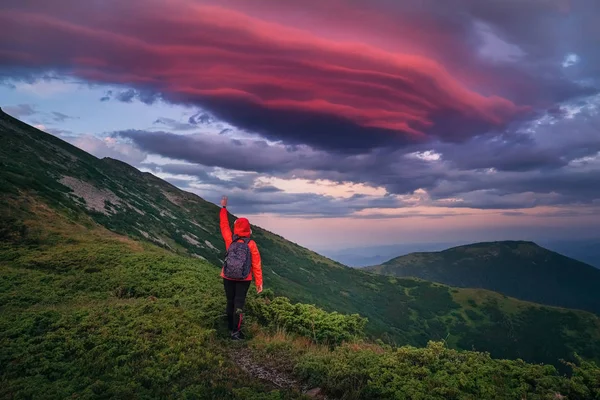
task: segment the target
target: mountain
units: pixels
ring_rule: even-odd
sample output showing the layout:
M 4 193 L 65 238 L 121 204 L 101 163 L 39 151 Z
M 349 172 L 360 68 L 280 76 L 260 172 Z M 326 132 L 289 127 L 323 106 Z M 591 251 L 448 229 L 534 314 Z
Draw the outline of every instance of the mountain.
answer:
M 458 242 L 437 242 L 415 243 L 401 243 L 389 245 L 383 245 L 363 247 L 357 247 L 338 249 L 332 249 L 328 247 L 312 248 L 321 254 L 345 265 L 353 267 L 363 267 L 379 265 L 384 263 L 394 258 L 413 253 L 420 252 L 428 252 L 441 251 L 449 248 L 468 244 L 464 241 Z M 592 240 L 585 240 L 545 240 L 535 241 L 541 246 L 574 259 L 588 264 L 600 269 L 600 239 Z
M 319 253 L 345 265 L 353 267 L 364 267 L 381 264 L 391 259 L 399 256 L 417 252 L 426 252 L 443 250 L 449 247 L 458 245 L 464 243 L 433 243 L 405 243 L 390 245 L 383 245 L 363 247 L 356 247 L 340 249 L 331 249 L 327 247 L 323 247 L 323 249 L 316 249 Z
M 414 277 L 464 288 L 482 288 L 498 292 L 513 297 L 542 304 L 585 310 L 600 314 L 600 270 L 589 265 L 543 248 L 532 242 L 518 241 L 501 241 L 460 246 L 437 252 L 415 253 L 395 258 L 382 264 L 366 268 L 366 270 L 398 277 Z
M 75 398 L 98 399 L 150 399 L 161 398 L 263 400 L 324 399 L 383 399 L 416 398 L 437 400 L 454 399 L 592 399 L 600 392 L 600 369 L 595 364 L 578 358 L 568 368 L 568 377 L 550 365 L 529 364 L 519 360 L 497 360 L 482 352 L 449 350 L 442 342 L 429 342 L 425 348 L 395 347 L 364 340 L 365 320 L 359 316 L 329 313 L 310 305 L 297 304 L 265 292 L 260 297 L 249 291 L 246 338 L 242 343 L 226 340 L 226 325 L 222 318 L 225 301 L 216 268 L 206 261 L 173 252 L 146 241 L 137 240 L 112 232 L 95 222 L 90 216 L 65 207 L 50 207 L 30 192 L 17 195 L 5 192 L 0 198 L 0 376 L 0 399 L 58 399 Z M 583 314 L 567 313 L 569 327 L 585 330 Z M 544 316 L 554 317 L 548 308 L 540 315 L 541 332 L 556 322 L 543 320 Z M 570 336 L 590 340 L 583 332 L 572 332 Z M 547 351 L 553 352 L 553 343 L 546 341 Z M 511 326 L 512 320 L 504 319 L 501 326 Z M 501 328 L 488 340 L 495 341 Z M 505 305 L 516 304 L 499 299 Z
M 260 249 L 264 264 L 265 287 L 296 302 L 314 304 L 329 312 L 360 315 L 367 318 L 366 332 L 369 337 L 380 338 L 386 343 L 425 346 L 429 340 L 444 340 L 451 348 L 483 350 L 498 358 L 521 358 L 528 361 L 558 364 L 561 358 L 572 360 L 574 352 L 588 359 L 600 359 L 600 319 L 591 313 L 542 306 L 513 299 L 485 290 L 459 289 L 420 280 L 393 278 L 350 268 L 326 258 L 259 227 L 253 226 L 253 235 Z M 167 253 L 196 264 L 205 271 L 208 264 L 217 278 L 225 248 L 218 227 L 218 207 L 193 194 L 185 192 L 154 176 L 112 159 L 99 159 L 55 137 L 27 125 L 0 112 L 0 183 L 2 219 L 0 238 L 30 237 L 30 220 L 47 220 L 48 226 L 36 224 L 37 235 L 51 242 L 54 219 L 64 224 L 71 220 L 91 229 L 97 225 L 133 243 L 131 247 L 151 245 L 160 247 Z M 40 249 L 35 239 L 30 239 L 15 252 L 5 245 L 0 258 L 3 269 L 22 278 L 6 283 L 2 290 L 12 296 L 30 296 L 41 301 L 40 294 L 46 294 L 60 304 L 60 293 L 24 293 L 29 285 L 35 287 L 42 281 L 63 280 L 62 269 L 85 268 L 91 273 L 100 267 L 109 275 L 114 262 L 81 247 L 90 245 L 68 237 L 60 243 L 67 243 L 67 252 L 44 264 L 51 256 Z M 129 293 L 135 296 L 148 294 L 161 282 L 117 285 L 118 275 L 104 285 L 95 281 L 89 282 L 111 293 Z M 139 274 L 143 274 L 154 261 L 150 259 L 139 263 Z M 123 278 L 126 283 L 136 269 L 132 266 Z M 189 286 L 189 277 L 176 285 Z M 31 300 L 26 307 L 35 308 L 38 302 Z M 45 217 L 46 208 L 57 218 Z M 90 293 L 82 296 L 92 300 L 96 294 Z M 73 285 L 87 285 L 74 278 Z M 166 279 L 169 272 L 162 272 L 158 275 Z M 28 251 L 40 253 L 35 257 L 28 255 Z

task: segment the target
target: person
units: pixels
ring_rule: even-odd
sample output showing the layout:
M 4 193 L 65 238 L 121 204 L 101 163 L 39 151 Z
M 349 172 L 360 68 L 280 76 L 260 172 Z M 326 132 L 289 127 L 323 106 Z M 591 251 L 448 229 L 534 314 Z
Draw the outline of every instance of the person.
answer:
M 224 288 L 227 300 L 226 312 L 228 321 L 228 326 L 232 340 L 239 340 L 244 337 L 241 330 L 243 319 L 243 310 L 251 281 L 254 277 L 257 293 L 262 293 L 263 287 L 261 257 L 256 243 L 250 239 L 251 229 L 248 219 L 244 218 L 239 218 L 234 221 L 233 237 L 229 223 L 227 206 L 228 200 L 226 195 L 221 199 L 220 222 L 221 233 L 225 242 L 226 250 L 229 250 L 234 241 L 246 243 L 248 247 L 251 259 L 251 264 L 249 272 L 245 278 L 237 279 L 233 279 L 225 275 L 225 267 L 223 267 L 220 275 L 223 279 Z

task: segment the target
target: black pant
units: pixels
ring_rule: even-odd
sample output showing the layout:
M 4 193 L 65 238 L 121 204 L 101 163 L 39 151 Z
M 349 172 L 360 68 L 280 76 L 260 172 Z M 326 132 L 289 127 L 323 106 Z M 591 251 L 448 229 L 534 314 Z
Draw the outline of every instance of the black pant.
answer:
M 243 317 L 243 308 L 245 304 L 247 293 L 250 285 L 250 281 L 238 281 L 223 279 L 224 287 L 227 300 L 226 314 L 227 312 L 229 331 L 239 331 L 241 328 Z

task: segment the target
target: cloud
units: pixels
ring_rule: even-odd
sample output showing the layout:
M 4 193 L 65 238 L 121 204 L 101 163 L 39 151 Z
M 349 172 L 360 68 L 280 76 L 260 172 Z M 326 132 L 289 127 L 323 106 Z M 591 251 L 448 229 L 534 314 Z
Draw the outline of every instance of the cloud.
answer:
M 298 168 L 319 168 L 319 164 L 325 166 L 328 162 L 323 158 L 328 155 L 321 151 L 316 151 L 304 146 L 301 150 L 292 151 L 284 145 L 271 145 L 260 139 L 234 139 L 222 136 L 201 134 L 189 135 L 178 135 L 173 133 L 160 131 L 127 130 L 112 133 L 115 136 L 130 139 L 144 151 L 159 154 L 168 158 L 184 160 L 191 163 L 197 163 L 208 166 L 217 167 L 241 171 L 264 172 L 272 173 L 279 172 L 288 172 Z
M 69 119 L 78 119 L 75 117 L 73 117 L 60 112 L 52 111 L 51 113 L 53 121 L 56 122 L 63 122 Z
M 13 106 L 7 106 L 2 108 L 6 113 L 16 118 L 20 118 L 34 115 L 39 112 L 34 105 L 28 104 L 20 104 Z
M 599 2 L 588 1 L 420 0 L 321 1 L 285 2 L 270 0 L 178 1 L 145 1 L 86 3 L 66 0 L 50 5 L 40 0 L 10 1 L 0 6 L 0 23 L 9 34 L 0 37 L 0 80 L 7 75 L 29 81 L 49 70 L 120 89 L 106 92 L 101 100 L 156 102 L 163 101 L 192 107 L 195 112 L 183 121 L 161 117 L 156 119 L 157 131 L 121 130 L 111 137 L 143 154 L 156 154 L 188 163 L 147 167 L 212 196 L 229 189 L 255 213 L 273 209 L 292 214 L 310 210 L 326 215 L 356 215 L 367 208 L 408 207 L 398 196 L 419 196 L 418 204 L 451 209 L 468 208 L 510 210 L 551 206 L 597 205 L 599 200 L 600 152 L 599 118 L 600 53 L 597 49 Z M 389 196 L 355 197 L 341 200 L 313 193 L 289 193 L 274 185 L 258 186 L 257 174 L 292 181 L 298 179 L 361 183 L 386 190 Z M 29 40 L 32 31 L 40 40 Z M 135 11 L 136 19 L 125 18 Z
M 251 190 L 224 190 L 220 188 L 211 188 L 195 189 L 192 184 L 189 189 L 207 199 L 216 201 L 223 193 L 227 193 L 230 203 L 235 205 L 236 213 L 247 214 L 273 214 L 284 215 L 289 217 L 318 218 L 326 217 L 331 218 L 351 216 L 358 211 L 368 209 L 381 204 L 381 199 L 373 196 L 358 196 L 347 199 L 311 193 L 288 193 L 272 189 L 264 190 L 264 187 L 258 187 Z M 394 200 L 388 204 L 401 204 Z M 362 216 L 366 218 L 375 218 L 375 216 Z
M 223 179 L 215 175 L 215 168 L 207 167 L 202 165 L 192 164 L 167 164 L 145 163 L 139 166 L 158 174 L 167 174 L 177 176 L 177 178 L 168 178 L 182 180 L 185 176 L 189 182 L 194 182 L 197 184 L 217 186 L 228 189 L 234 189 L 249 190 L 255 185 L 255 181 L 258 177 L 258 173 L 243 173 L 231 174 L 227 179 Z
M 168 101 L 199 106 L 233 126 L 260 134 L 269 139 L 309 145 L 330 150 L 357 152 L 369 148 L 418 142 L 434 137 L 446 141 L 460 141 L 487 130 L 500 128 L 527 111 L 527 104 L 518 105 L 506 98 L 492 93 L 482 95 L 460 81 L 432 56 L 409 52 L 387 51 L 366 43 L 346 43 L 320 37 L 307 31 L 270 22 L 230 9 L 182 1 L 172 3 L 150 2 L 141 7 L 138 0 L 92 6 L 73 1 L 64 1 L 50 9 L 41 2 L 14 4 L 0 11 L 0 21 L 10 34 L 0 38 L 0 49 L 6 64 L 32 68 L 60 70 L 94 82 L 128 85 L 134 88 L 118 92 L 113 97 L 127 103 L 136 98 L 149 104 L 161 97 Z M 135 9 L 136 21 L 126 21 L 119 15 L 125 15 Z M 35 32 L 42 40 L 26 41 L 26 32 Z
M 123 102 L 132 102 L 136 95 L 136 91 L 132 89 L 131 89 L 119 92 L 115 95 L 116 99 Z
M 102 102 L 105 102 L 110 100 L 113 94 L 113 92 L 112 90 L 108 90 L 103 97 L 100 98 L 101 103 Z
M 101 138 L 90 134 L 75 135 L 71 134 L 67 131 L 53 130 L 48 129 L 48 132 L 53 133 L 72 144 L 90 153 L 99 158 L 103 158 L 107 157 L 117 159 L 133 165 L 137 165 L 146 159 L 147 154 L 136 147 L 130 144 L 118 142 L 112 138 L 108 137 Z
M 282 192 L 283 190 L 279 188 L 272 186 L 262 186 L 255 189 L 254 190 L 255 192 L 262 193 L 275 193 Z
M 138 100 L 146 104 L 151 105 L 158 101 L 161 97 L 160 93 L 148 90 L 143 90 L 127 89 L 118 91 L 108 90 L 100 99 L 101 102 L 111 101 L 109 100 L 113 99 L 126 103 L 132 103 L 134 100 Z
M 30 104 L 18 104 L 20 105 L 2 107 L 4 111 L 15 118 L 22 119 L 25 117 L 30 117 L 35 115 L 39 117 L 43 120 L 43 125 L 39 120 L 33 121 L 36 125 L 43 126 L 55 122 L 61 123 L 71 119 L 77 119 L 77 117 L 73 117 L 60 112 L 54 111 L 49 112 L 49 113 L 39 110 L 37 106 Z
M 598 127 L 600 123 L 600 114 L 597 109 L 600 104 L 600 97 L 594 96 L 581 104 L 591 105 L 591 109 L 579 112 L 575 118 L 570 118 L 563 113 L 557 114 L 550 113 L 541 119 L 521 127 L 515 131 L 508 131 L 501 135 L 493 137 L 487 136 L 481 136 L 471 139 L 460 146 L 453 146 L 439 143 L 435 146 L 445 159 L 451 161 L 458 168 L 463 170 L 484 169 L 492 168 L 499 171 L 522 171 L 558 169 L 567 166 L 571 161 L 593 155 L 600 151 L 600 136 L 598 132 Z
M 598 113 L 590 110 L 573 118 L 554 118 L 535 122 L 523 131 L 508 133 L 503 136 L 482 136 L 463 143 L 428 143 L 432 148 L 421 146 L 398 149 L 376 149 L 364 154 L 352 155 L 329 153 L 306 146 L 290 146 L 280 143 L 269 143 L 259 139 L 243 138 L 233 139 L 214 134 L 180 135 L 161 131 L 149 132 L 132 130 L 117 132 L 117 136 L 129 139 L 144 151 L 211 167 L 265 174 L 286 179 L 330 180 L 336 182 L 366 183 L 375 187 L 384 187 L 390 194 L 406 195 L 421 189 L 426 191 L 428 198 L 422 203 L 434 206 L 489 209 L 528 208 L 545 205 L 563 205 L 592 202 L 600 197 L 600 187 L 596 183 L 600 174 L 600 137 L 597 133 Z
M 179 122 L 171 118 L 159 117 L 152 123 L 158 125 L 162 125 L 170 129 L 177 131 L 182 131 L 193 130 L 197 128 L 195 124 Z
M 206 113 L 201 111 L 196 113 L 189 117 L 189 121 L 188 119 L 189 124 L 197 125 L 200 124 L 208 124 L 214 122 L 213 118 L 209 115 Z
M 161 98 L 161 94 L 151 90 L 144 89 L 138 90 L 129 88 L 131 89 L 120 90 L 116 91 L 110 90 L 106 91 L 105 95 L 100 98 L 100 102 L 105 102 L 113 99 L 122 102 L 127 103 L 131 103 L 135 100 L 138 100 L 145 104 L 152 105 Z

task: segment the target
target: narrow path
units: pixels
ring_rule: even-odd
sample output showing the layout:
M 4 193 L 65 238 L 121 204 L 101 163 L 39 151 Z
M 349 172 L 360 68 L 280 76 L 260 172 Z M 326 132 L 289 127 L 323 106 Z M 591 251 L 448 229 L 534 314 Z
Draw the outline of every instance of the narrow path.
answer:
M 278 389 L 288 389 L 295 390 L 311 398 L 326 400 L 329 398 L 322 394 L 319 388 L 311 388 L 305 384 L 303 384 L 286 372 L 271 368 L 254 361 L 252 357 L 251 350 L 245 346 L 235 346 L 234 348 L 230 348 L 228 352 L 229 356 L 240 368 L 253 377 L 258 379 Z
M 305 389 L 293 378 L 286 373 L 256 363 L 253 359 L 248 348 L 240 348 L 241 351 L 230 351 L 230 358 L 245 371 L 254 377 L 268 382 L 279 388 L 299 389 Z M 304 392 L 304 390 L 299 391 Z

